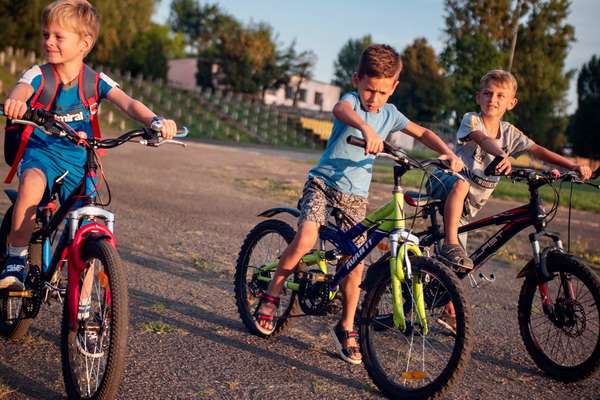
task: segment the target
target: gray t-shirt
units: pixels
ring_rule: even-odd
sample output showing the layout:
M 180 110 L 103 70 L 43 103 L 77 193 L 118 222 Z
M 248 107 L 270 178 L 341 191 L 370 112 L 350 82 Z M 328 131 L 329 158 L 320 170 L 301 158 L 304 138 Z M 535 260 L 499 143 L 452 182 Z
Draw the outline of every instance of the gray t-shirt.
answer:
M 500 177 L 485 175 L 484 170 L 496 157 L 487 153 L 477 144 L 468 137 L 471 132 L 480 131 L 489 136 L 480 114 L 471 112 L 464 115 L 457 133 L 457 146 L 455 152 L 461 158 L 465 165 L 466 176 L 471 186 L 465 203 L 468 213 L 472 218 L 482 208 L 499 182 Z M 530 148 L 535 143 L 513 125 L 501 120 L 499 136 L 496 140 L 498 146 L 512 157 L 516 157 Z

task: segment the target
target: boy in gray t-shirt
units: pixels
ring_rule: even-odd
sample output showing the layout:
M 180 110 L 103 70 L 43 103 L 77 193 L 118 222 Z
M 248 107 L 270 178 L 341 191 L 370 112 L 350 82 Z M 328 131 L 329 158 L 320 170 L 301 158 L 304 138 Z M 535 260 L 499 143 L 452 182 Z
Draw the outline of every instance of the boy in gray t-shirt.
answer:
M 483 77 L 475 97 L 480 109 L 479 113 L 472 112 L 465 114 L 457 133 L 457 141 L 456 154 L 464 161 L 465 169 L 462 177 L 449 175 L 437 170 L 428 183 L 428 191 L 434 197 L 444 199 L 445 240 L 441 257 L 455 268 L 473 269 L 473 264 L 458 241 L 458 227 L 476 214 L 484 205 L 500 180 L 499 176 L 486 176 L 484 170 L 496 156 L 504 157 L 495 170 L 499 174 L 508 174 L 512 171 L 509 156 L 515 157 L 525 151 L 541 160 L 579 173 L 583 179 L 589 179 L 592 171 L 589 167 L 577 165 L 565 158 L 535 143 L 510 123 L 502 120 L 505 113 L 516 106 L 517 81 L 511 73 L 503 70 L 491 70 Z
M 456 153 L 466 166 L 462 176 L 450 175 L 439 170 L 435 171 L 427 186 L 429 194 L 444 201 L 444 215 L 445 237 L 441 258 L 452 267 L 469 270 L 473 268 L 473 263 L 467 255 L 464 249 L 466 242 L 459 244 L 458 227 L 466 222 L 482 208 L 500 180 L 499 176 L 488 176 L 483 172 L 496 156 L 502 156 L 503 160 L 496 166 L 496 174 L 508 174 L 512 171 L 509 156 L 517 156 L 523 152 L 527 152 L 543 161 L 578 172 L 583 179 L 590 179 L 592 171 L 589 167 L 575 164 L 563 157 L 535 143 L 514 126 L 502 120 L 505 113 L 516 106 L 517 81 L 511 73 L 503 70 L 491 70 L 483 77 L 475 97 L 480 109 L 479 113 L 472 112 L 465 114 L 457 133 L 457 143 Z M 453 307 L 446 307 L 445 314 L 437 321 L 454 333 L 456 323 Z

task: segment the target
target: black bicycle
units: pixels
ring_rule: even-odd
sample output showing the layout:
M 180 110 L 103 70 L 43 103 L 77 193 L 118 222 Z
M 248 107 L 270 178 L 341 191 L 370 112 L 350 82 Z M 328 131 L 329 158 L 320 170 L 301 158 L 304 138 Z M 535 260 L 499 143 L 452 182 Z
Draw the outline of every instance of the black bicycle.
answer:
M 554 379 L 568 382 L 581 380 L 591 375 L 600 368 L 600 280 L 594 272 L 577 258 L 565 251 L 559 234 L 548 231 L 546 227 L 558 210 L 559 191 L 551 184 L 558 182 L 570 182 L 576 184 L 588 184 L 600 190 L 600 185 L 581 181 L 575 172 L 569 172 L 556 176 L 550 173 L 531 169 L 514 168 L 510 176 L 513 181 L 524 182 L 528 185 L 530 198 L 527 204 L 470 223 L 459 228 L 459 234 L 478 230 L 493 225 L 503 226 L 470 255 L 475 267 L 471 272 L 459 271 L 458 276 L 462 278 L 469 277 L 473 286 L 477 285 L 475 272 L 516 234 L 531 226 L 535 231 L 529 234 L 533 257 L 518 274 L 516 278 L 524 278 L 518 301 L 518 321 L 522 339 L 527 350 L 538 367 Z M 418 215 L 430 221 L 428 229 L 415 233 L 420 239 L 420 245 L 433 248 L 438 255 L 444 235 L 437 220 L 437 211 L 442 205 L 441 201 L 421 193 L 407 192 L 404 197 L 408 203 L 418 208 Z M 551 185 L 555 194 L 555 200 L 550 210 L 544 209 L 539 190 L 544 185 Z M 539 240 L 545 237 L 552 239 L 553 245 L 542 249 Z M 479 277 L 485 280 L 494 280 L 493 276 L 488 277 L 480 272 Z M 600 175 L 600 167 L 593 174 L 593 180 Z

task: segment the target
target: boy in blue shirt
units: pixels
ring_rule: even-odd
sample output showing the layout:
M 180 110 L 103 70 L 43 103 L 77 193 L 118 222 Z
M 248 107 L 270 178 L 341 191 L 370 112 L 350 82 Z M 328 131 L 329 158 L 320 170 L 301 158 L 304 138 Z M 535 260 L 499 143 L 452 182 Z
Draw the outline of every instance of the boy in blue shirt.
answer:
M 462 170 L 462 162 L 435 133 L 410 121 L 387 101 L 396 88 L 402 65 L 398 53 L 388 45 L 372 45 L 362 53 L 357 72 L 353 76 L 352 80 L 356 90 L 343 96 L 333 109 L 335 118 L 331 136 L 319 163 L 309 171 L 308 177 L 300 203 L 301 212 L 298 233 L 282 255 L 277 269 L 267 292 L 262 294 L 256 317 L 256 328 L 265 335 L 271 335 L 275 328 L 275 320 L 279 297 L 286 277 L 293 272 L 301 257 L 312 249 L 318 237 L 319 226 L 325 224 L 331 207 L 339 208 L 351 222 L 357 223 L 366 216 L 367 198 L 375 155 L 383 150 L 383 140 L 390 132 L 402 131 L 416 138 L 429 147 L 448 158 L 454 171 Z M 343 304 L 342 319 L 333 329 L 333 336 L 342 359 L 353 364 L 361 364 L 361 358 L 356 339 L 357 335 L 353 330 L 355 312 L 359 299 L 360 291 L 359 287 L 364 265 L 360 264 L 342 283 Z M 346 138 L 352 135 L 362 137 L 367 141 L 365 150 L 346 143 Z M 349 228 L 342 222 L 342 228 Z
M 62 138 L 51 137 L 36 129 L 31 135 L 19 167 L 19 185 L 17 199 L 14 206 L 11 231 L 7 240 L 7 256 L 0 278 L 0 289 L 9 288 L 22 291 L 28 271 L 28 245 L 35 226 L 36 209 L 39 203 L 49 198 L 55 179 L 65 174 L 60 194 L 61 202 L 77 188 L 83 177 L 86 154 L 85 150 Z M 92 137 L 91 111 L 82 104 L 78 79 L 85 66 L 83 60 L 92 49 L 98 35 L 99 23 L 95 8 L 87 0 L 58 0 L 48 5 L 43 11 L 42 20 L 43 46 L 48 62 L 60 84 L 50 111 L 66 122 L 83 136 Z M 105 98 L 109 100 L 132 118 L 148 126 L 158 117 L 139 101 L 133 99 L 120 89 L 116 83 L 105 75 L 100 73 L 98 81 L 98 101 Z M 43 78 L 40 66 L 34 66 L 22 76 L 4 104 L 4 114 L 11 119 L 22 118 L 33 96 L 38 90 Z M 175 121 L 162 119 L 161 135 L 165 138 L 172 138 L 176 132 Z

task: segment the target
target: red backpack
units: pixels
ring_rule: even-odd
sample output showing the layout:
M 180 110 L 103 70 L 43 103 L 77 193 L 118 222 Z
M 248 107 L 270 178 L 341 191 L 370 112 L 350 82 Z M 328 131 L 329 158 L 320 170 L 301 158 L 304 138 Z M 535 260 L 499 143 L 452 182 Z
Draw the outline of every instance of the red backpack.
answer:
M 5 129 L 4 151 L 5 161 L 11 168 L 5 180 L 5 183 L 10 183 L 17 171 L 18 165 L 24 154 L 28 141 L 35 127 L 19 124 L 15 124 L 8 122 Z M 91 124 L 94 137 L 100 139 L 101 137 L 97 112 L 98 110 L 99 91 L 98 87 L 100 74 L 85 64 L 83 64 L 78 80 L 79 91 L 79 95 L 83 105 L 89 110 L 91 117 Z M 49 64 L 44 64 L 40 66 L 42 74 L 42 80 L 40 86 L 36 92 L 32 97 L 29 106 L 32 109 L 42 109 L 49 111 L 54 103 L 57 95 L 60 81 L 58 74 L 53 65 Z

